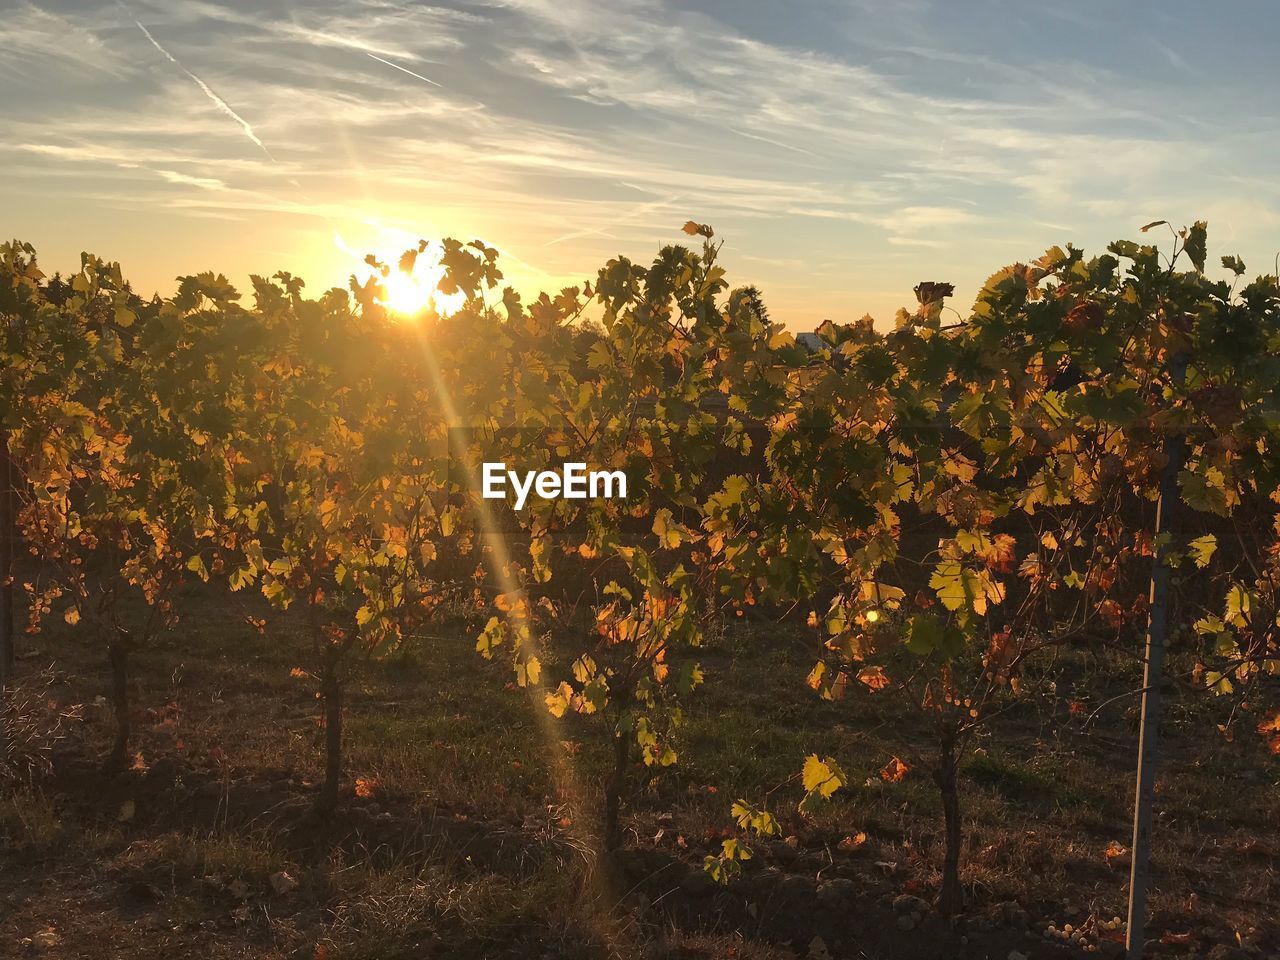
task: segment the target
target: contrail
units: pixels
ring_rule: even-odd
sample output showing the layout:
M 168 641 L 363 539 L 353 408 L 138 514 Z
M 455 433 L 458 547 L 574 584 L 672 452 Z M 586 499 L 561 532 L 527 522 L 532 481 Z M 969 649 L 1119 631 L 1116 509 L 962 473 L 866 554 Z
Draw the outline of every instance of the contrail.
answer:
M 188 70 L 154 38 L 152 34 L 137 19 L 132 20 L 153 46 L 165 57 L 196 83 L 211 101 L 224 113 L 236 121 L 250 140 L 274 163 L 275 159 L 264 144 L 255 133 L 249 123 L 239 115 L 201 79 Z
M 787 150 L 817 158 L 817 154 L 792 144 L 751 133 L 734 127 L 728 127 L 730 131 L 740 136 L 775 146 Z
M 684 196 L 673 196 L 666 199 L 646 203 L 636 206 L 627 213 L 610 221 L 607 226 L 598 228 L 586 228 L 557 237 L 543 244 L 544 248 L 570 240 L 585 237 L 607 235 L 609 229 L 617 225 L 630 221 L 639 216 L 650 211 L 660 209 L 681 200 Z
M 408 69 L 374 54 L 366 51 L 368 56 L 382 63 L 401 71 L 427 83 L 437 87 L 443 87 L 437 82 Z

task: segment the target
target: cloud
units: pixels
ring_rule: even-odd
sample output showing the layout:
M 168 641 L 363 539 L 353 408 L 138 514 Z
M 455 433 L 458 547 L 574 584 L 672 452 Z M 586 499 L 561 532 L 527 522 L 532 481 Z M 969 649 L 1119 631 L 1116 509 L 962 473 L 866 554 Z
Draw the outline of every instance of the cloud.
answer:
M 616 252 L 645 255 L 655 243 L 681 240 L 677 226 L 687 218 L 715 224 L 728 259 L 798 304 L 844 303 L 835 288 L 884 291 L 906 281 L 904 260 L 925 259 L 956 278 L 1013 260 L 1051 224 L 1079 225 L 1065 240 L 1107 239 L 1142 222 L 1199 206 L 1231 210 L 1237 236 L 1249 236 L 1229 199 L 1247 196 L 1274 213 L 1280 194 L 1265 185 L 1276 138 L 1222 91 L 1176 85 L 1169 77 L 1184 43 L 1156 24 L 1140 68 L 1079 41 L 1097 30 L 1036 4 L 989 23 L 928 0 L 886 7 L 867 0 L 787 10 L 649 0 L 313 0 L 129 0 L 137 19 L 100 0 L 49 0 L 79 10 L 63 19 L 26 3 L 0 23 L 0 69 L 14 92 L 0 151 L 12 176 L 6 197 L 40 194 L 43 205 L 84 202 L 294 225 L 301 235 L 322 226 L 326 236 L 372 219 L 405 231 L 483 233 L 553 277 L 578 272 Z M 797 263 L 819 270 L 823 279 L 804 294 Z M 46 229 L 41 217 L 23 212 L 33 230 Z M 1213 76 L 1207 52 L 1195 61 Z
M 225 183 L 215 178 L 196 177 L 170 170 L 163 169 L 155 171 L 170 183 L 181 185 L 194 186 L 204 190 L 223 191 L 229 189 Z
M 150 165 L 217 167 L 222 170 L 244 173 L 262 172 L 268 169 L 264 163 L 255 159 L 225 158 L 217 156 L 199 156 L 180 151 L 178 147 L 135 146 L 97 142 L 79 141 L 67 143 L 34 143 L 0 144 L 0 150 L 28 153 L 68 162 L 80 164 L 131 167 Z M 183 128 L 188 135 L 199 135 L 199 128 Z
M 971 211 L 953 207 L 921 206 L 910 206 L 899 209 L 892 216 L 884 220 L 881 225 L 909 232 L 924 229 L 953 226 L 972 223 L 976 218 Z
M 128 57 L 107 46 L 96 33 L 77 18 L 57 16 L 28 1 L 14 5 L 0 16 L 0 72 L 17 84 L 43 75 L 53 67 L 60 73 L 84 77 L 99 75 L 125 79 L 132 71 Z

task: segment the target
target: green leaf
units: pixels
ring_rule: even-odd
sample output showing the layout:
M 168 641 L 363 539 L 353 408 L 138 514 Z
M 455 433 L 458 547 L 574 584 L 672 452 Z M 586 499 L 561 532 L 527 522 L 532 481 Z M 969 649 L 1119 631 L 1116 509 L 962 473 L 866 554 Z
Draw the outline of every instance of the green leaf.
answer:
M 521 688 L 537 684 L 541 675 L 541 664 L 537 656 L 531 656 L 516 665 L 517 685 Z
M 704 681 L 704 675 L 699 663 L 692 661 L 686 661 L 680 668 L 676 684 L 678 692 L 686 694 L 691 692 Z
M 727 838 L 722 843 L 722 852 L 728 859 L 743 861 L 751 859 L 752 855 L 751 851 L 734 838 Z
M 253 579 L 253 571 L 251 567 L 237 567 L 231 571 L 228 577 L 229 588 L 233 593 L 240 590 L 252 583 Z
M 195 554 L 190 557 L 185 565 L 186 569 L 194 573 L 203 581 L 208 582 L 209 575 L 202 555 Z
M 656 512 L 652 527 L 652 531 L 658 539 L 659 546 L 670 550 L 680 546 L 688 530 L 673 520 L 672 511 L 668 508 L 664 507 Z
M 442 536 L 447 537 L 451 536 L 456 526 L 456 521 L 457 511 L 451 506 L 444 509 L 440 515 L 439 520 L 440 529 Z
M 1196 632 L 1203 635 L 1209 635 L 1218 633 L 1226 629 L 1225 623 L 1220 619 L 1214 616 L 1207 616 L 1196 621 L 1193 626 Z
M 567 682 L 561 682 L 556 690 L 546 695 L 545 702 L 550 713 L 557 718 L 562 718 L 569 709 L 573 699 L 573 691 Z
M 1230 680 L 1222 673 L 1215 671 L 1206 671 L 1204 675 L 1204 679 L 1206 686 L 1218 695 L 1225 695 L 1230 693 L 1235 689 Z
M 550 546 L 548 538 L 544 536 L 536 536 L 531 539 L 529 548 L 533 578 L 537 583 L 548 583 L 552 577 L 552 570 L 549 564 Z
M 1225 600 L 1225 610 L 1223 619 L 1229 624 L 1239 627 L 1247 627 L 1252 604 L 1252 597 L 1248 590 L 1242 585 L 1237 583 L 1232 585 L 1227 592 Z
M 1215 535 L 1207 534 L 1188 542 L 1188 552 L 1197 567 L 1203 569 L 1208 566 L 1217 547 L 1217 541 Z
M 1001 583 L 992 579 L 989 571 L 971 569 L 954 560 L 943 560 L 938 563 L 930 580 L 930 586 L 934 589 L 945 608 L 952 611 L 972 609 L 978 616 L 985 616 L 990 604 L 1003 602 L 1004 589 Z
M 926 657 L 933 653 L 941 644 L 943 636 L 943 627 L 938 618 L 928 614 L 923 614 L 913 618 L 910 625 L 905 643 L 908 649 L 913 653 L 919 656 Z
M 476 650 L 486 659 L 492 659 L 494 649 L 501 645 L 506 638 L 507 634 L 506 628 L 502 621 L 496 616 L 491 616 L 477 639 Z
M 934 589 L 943 605 L 947 610 L 956 611 L 965 606 L 968 600 L 964 582 L 964 569 L 958 561 L 943 561 L 938 564 L 930 579 L 930 587 Z
M 1193 509 L 1223 515 L 1227 513 L 1227 496 L 1225 486 L 1225 478 L 1219 470 L 1211 467 L 1202 472 L 1181 471 L 1178 476 L 1184 502 Z
M 1191 260 L 1197 272 L 1203 273 L 1207 254 L 1207 223 L 1203 221 L 1198 221 L 1189 229 L 1184 248 Z
M 731 812 L 741 829 L 750 831 L 759 835 L 770 836 L 780 833 L 780 825 L 772 814 L 759 808 L 745 800 L 740 799 L 732 805 Z

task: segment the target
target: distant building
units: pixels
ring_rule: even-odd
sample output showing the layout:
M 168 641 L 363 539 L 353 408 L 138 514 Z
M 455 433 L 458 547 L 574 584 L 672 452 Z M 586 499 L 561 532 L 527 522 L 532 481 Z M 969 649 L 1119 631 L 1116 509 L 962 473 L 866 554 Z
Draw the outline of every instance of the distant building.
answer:
M 816 333 L 812 332 L 803 332 L 796 334 L 796 342 L 798 343 L 811 353 L 816 353 L 823 349 L 824 345 Z

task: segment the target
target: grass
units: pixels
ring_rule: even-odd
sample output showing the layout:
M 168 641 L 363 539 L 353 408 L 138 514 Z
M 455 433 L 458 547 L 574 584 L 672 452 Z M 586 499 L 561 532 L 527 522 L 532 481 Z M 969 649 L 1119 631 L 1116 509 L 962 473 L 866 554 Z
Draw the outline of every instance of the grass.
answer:
M 536 697 L 511 686 L 502 665 L 481 660 L 461 624 L 352 672 L 346 727 L 348 777 L 374 785 L 363 814 L 371 829 L 330 843 L 289 829 L 290 811 L 267 804 L 254 816 L 233 816 L 220 798 L 262 783 L 303 794 L 321 771 L 313 683 L 290 672 L 307 666 L 309 646 L 289 619 L 272 621 L 263 636 L 243 623 L 242 611 L 195 591 L 179 629 L 136 657 L 134 686 L 141 767 L 179 757 L 191 807 L 165 806 L 135 778 L 137 816 L 121 817 L 121 793 L 35 787 L 0 797 L 0 942 L 60 955 L 38 939 L 53 929 L 66 957 L 95 943 L 112 956 L 363 959 L 407 957 L 793 956 L 743 922 L 679 922 L 627 887 L 585 871 L 573 848 L 593 832 L 597 785 L 607 765 L 605 745 L 588 717 L 548 726 Z M 837 703 L 820 703 L 802 683 L 813 658 L 808 641 L 786 628 L 736 624 L 709 644 L 703 660 L 707 683 L 689 702 L 677 766 L 654 776 L 639 774 L 626 816 L 630 844 L 694 864 L 718 848 L 733 799 L 767 802 L 803 855 L 785 871 L 831 876 L 843 863 L 871 897 L 933 890 L 941 852 L 937 793 L 921 770 L 892 785 L 879 780 L 878 769 L 924 735 L 920 722 L 885 698 L 857 695 Z M 1037 919 L 1062 918 L 1067 912 L 1123 913 L 1125 859 L 1105 856 L 1112 841 L 1127 847 L 1135 736 L 1130 701 L 1119 701 L 1087 726 L 1068 714 L 1071 701 L 1096 705 L 1137 684 L 1132 664 L 1088 651 L 1063 651 L 1036 667 L 1058 682 L 1058 697 L 1012 712 L 979 740 L 964 762 L 965 874 L 975 911 L 1016 899 Z M 1234 942 L 1273 943 L 1278 933 L 1267 909 L 1278 893 L 1272 815 L 1279 769 L 1247 728 L 1232 742 L 1215 731 L 1225 705 L 1178 693 L 1166 715 L 1156 843 L 1156 927 Z M 110 712 L 98 700 L 106 681 L 93 639 L 61 627 L 28 648 L 24 671 L 52 664 L 62 705 L 84 704 L 84 720 L 72 733 L 89 754 L 106 749 Z M 838 758 L 852 785 L 809 820 L 798 817 L 796 773 L 809 752 Z M 569 854 L 517 862 L 485 838 L 498 833 L 566 842 Z M 370 841 L 380 811 L 430 824 L 421 835 Z M 850 858 L 835 852 L 841 838 L 865 833 L 866 840 Z M 545 659 L 549 677 L 564 669 L 568 657 L 553 648 Z M 271 876 L 284 872 L 298 885 L 283 895 L 272 889 Z M 222 813 L 197 819 L 201 789 Z

